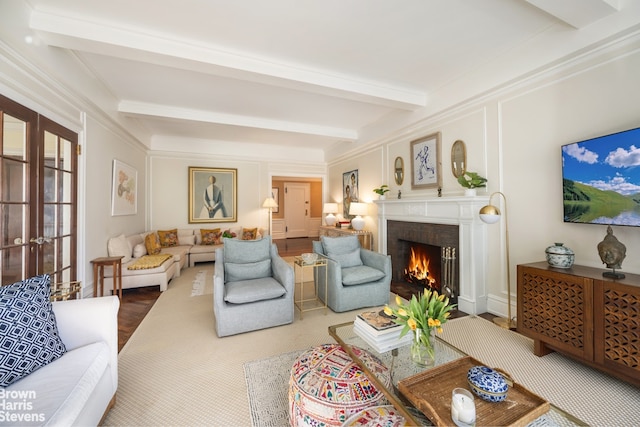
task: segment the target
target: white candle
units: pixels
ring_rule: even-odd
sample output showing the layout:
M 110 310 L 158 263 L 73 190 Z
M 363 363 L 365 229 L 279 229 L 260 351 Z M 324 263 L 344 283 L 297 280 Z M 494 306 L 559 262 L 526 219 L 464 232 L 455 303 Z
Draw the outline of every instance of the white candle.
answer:
M 474 399 L 470 392 L 464 389 L 455 388 L 452 393 L 451 417 L 455 424 L 459 426 L 470 426 L 474 425 L 476 416 Z

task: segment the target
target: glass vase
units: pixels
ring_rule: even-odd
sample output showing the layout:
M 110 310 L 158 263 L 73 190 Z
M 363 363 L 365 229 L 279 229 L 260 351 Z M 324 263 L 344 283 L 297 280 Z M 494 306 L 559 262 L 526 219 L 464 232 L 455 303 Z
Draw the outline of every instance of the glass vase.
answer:
M 417 329 L 414 331 L 414 335 L 410 350 L 412 360 L 417 366 L 424 367 L 432 367 L 435 363 L 435 350 L 433 328 L 427 330 Z

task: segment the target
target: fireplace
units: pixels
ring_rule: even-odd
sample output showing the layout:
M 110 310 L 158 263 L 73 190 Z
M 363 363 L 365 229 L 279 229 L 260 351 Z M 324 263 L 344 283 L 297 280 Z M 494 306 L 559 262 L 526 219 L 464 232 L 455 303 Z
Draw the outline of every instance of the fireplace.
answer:
M 392 257 L 392 286 L 398 286 L 410 293 L 417 293 L 427 288 L 449 296 L 453 303 L 457 303 L 458 285 L 458 264 L 456 256 L 459 230 L 457 225 L 452 225 L 398 221 L 387 221 L 387 253 Z
M 479 219 L 478 210 L 489 202 L 486 196 L 476 197 L 447 197 L 391 199 L 375 202 L 378 208 L 378 251 L 392 256 L 392 281 L 404 282 L 404 262 L 398 261 L 409 257 L 410 249 L 405 246 L 409 243 L 436 247 L 434 258 L 440 257 L 439 261 L 430 260 L 429 265 L 440 269 L 439 278 L 441 285 L 450 283 L 460 311 L 471 314 L 487 312 L 486 282 L 487 278 L 487 238 L 486 225 Z M 448 248 L 450 260 L 445 263 L 442 256 Z M 434 271 L 436 278 L 438 273 Z

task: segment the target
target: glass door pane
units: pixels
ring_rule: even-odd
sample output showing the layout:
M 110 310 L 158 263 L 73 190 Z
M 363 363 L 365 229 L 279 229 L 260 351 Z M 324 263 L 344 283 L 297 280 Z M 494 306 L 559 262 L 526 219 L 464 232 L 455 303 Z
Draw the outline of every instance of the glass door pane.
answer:
M 41 226 L 43 241 L 41 245 L 41 272 L 51 274 L 53 283 L 74 280 L 76 276 L 75 237 L 76 212 L 75 208 L 76 180 L 75 170 L 76 166 L 75 148 L 78 143 L 65 137 L 66 129 L 54 126 L 53 122 L 41 120 L 41 127 L 45 128 L 43 136 L 43 173 L 41 173 L 43 194 L 43 219 Z
M 9 284 L 23 279 L 28 273 L 30 262 L 30 255 L 28 238 L 30 221 L 29 198 L 30 192 L 28 143 L 29 131 L 29 119 L 33 118 L 28 113 L 22 118 L 18 118 L 6 112 L 2 111 L 0 115 L 1 130 L 0 137 L 0 174 L 2 182 L 0 189 L 0 210 L 1 214 L 0 237 L 0 276 L 1 284 Z

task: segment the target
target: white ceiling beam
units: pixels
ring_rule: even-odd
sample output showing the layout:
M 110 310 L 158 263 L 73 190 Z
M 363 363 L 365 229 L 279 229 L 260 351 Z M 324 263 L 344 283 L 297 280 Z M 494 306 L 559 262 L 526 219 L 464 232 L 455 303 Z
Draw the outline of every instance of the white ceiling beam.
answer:
M 347 141 L 355 141 L 358 137 L 358 132 L 354 130 L 284 121 L 237 115 L 219 113 L 203 110 L 191 109 L 155 104 L 124 100 L 119 103 L 118 110 L 122 114 L 137 116 L 147 116 L 203 122 L 224 125 L 228 125 L 302 134 L 336 138 Z
M 620 0 L 525 0 L 529 3 L 577 29 L 583 28 L 588 25 L 620 10 Z
M 190 41 L 167 38 L 167 34 L 152 34 L 134 30 L 116 27 L 75 17 L 34 10 L 30 19 L 30 26 L 47 44 L 58 47 L 140 61 L 254 81 L 268 84 L 390 107 L 411 110 L 425 106 L 427 101 L 426 93 L 388 85 L 379 82 L 360 79 L 356 77 L 335 75 L 323 70 L 306 69 L 302 67 L 247 55 L 241 52 L 229 52 L 211 46 Z

